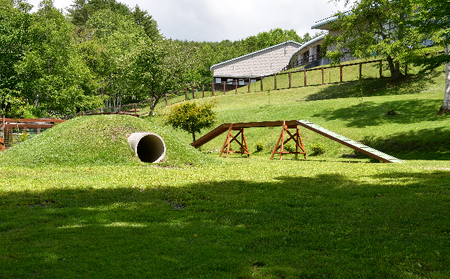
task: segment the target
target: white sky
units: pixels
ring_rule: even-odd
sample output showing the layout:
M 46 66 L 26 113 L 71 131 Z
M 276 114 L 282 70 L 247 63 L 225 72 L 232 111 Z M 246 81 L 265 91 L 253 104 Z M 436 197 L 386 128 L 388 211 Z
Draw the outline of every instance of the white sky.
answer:
M 243 39 L 249 36 L 276 28 L 295 30 L 299 36 L 303 36 L 308 31 L 311 35 L 320 30 L 311 30 L 311 27 L 315 22 L 333 15 L 337 11 L 344 10 L 343 0 L 337 4 L 328 0 L 210 0 L 116 0 L 133 8 L 137 4 L 142 9 L 147 11 L 157 22 L 161 33 L 167 38 L 192 41 L 217 41 L 228 40 L 233 41 Z M 65 9 L 71 6 L 72 0 L 54 0 L 55 6 L 60 9 Z M 37 8 L 40 0 L 29 0 L 27 1 Z

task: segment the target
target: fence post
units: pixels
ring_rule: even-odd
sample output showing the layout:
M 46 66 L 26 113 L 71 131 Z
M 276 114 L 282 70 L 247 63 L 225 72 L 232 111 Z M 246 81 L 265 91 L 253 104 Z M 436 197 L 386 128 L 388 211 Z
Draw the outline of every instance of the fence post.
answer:
M 306 88 L 307 84 L 307 79 L 306 74 L 306 70 L 304 70 L 304 85 Z
M 183 89 L 185 90 L 185 100 L 188 100 L 187 92 L 187 88 Z
M 204 85 L 202 85 L 202 98 L 204 98 L 204 92 L 205 94 L 204 89 Z
M 278 75 L 274 74 L 274 90 L 277 90 L 277 76 Z
M 251 77 L 250 79 L 249 77 L 248 86 L 248 93 L 250 93 Z
M 263 78 L 261 75 L 260 80 L 260 88 L 261 90 L 259 91 L 263 92 L 264 91 L 263 86 Z
M 291 72 L 288 73 L 289 79 L 289 89 L 291 89 Z
M 214 96 L 214 83 L 212 83 L 212 96 Z
M 324 67 L 322 67 L 322 85 L 326 84 L 324 82 Z
M 166 106 L 168 106 L 168 100 L 167 93 L 165 93 L 165 98 Z
M 192 99 L 195 99 L 194 87 L 192 87 Z
M 380 61 L 380 66 L 379 70 L 380 78 L 382 78 L 382 58 Z
M 359 79 L 363 78 L 362 77 L 362 62 L 360 62 L 359 67 Z
M 344 66 L 340 65 L 340 83 L 344 82 L 343 81 L 343 67 Z

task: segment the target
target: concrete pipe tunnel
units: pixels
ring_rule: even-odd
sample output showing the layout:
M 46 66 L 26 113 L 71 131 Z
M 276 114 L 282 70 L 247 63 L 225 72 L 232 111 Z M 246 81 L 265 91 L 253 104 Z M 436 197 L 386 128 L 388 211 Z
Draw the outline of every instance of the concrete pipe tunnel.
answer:
M 166 151 L 166 147 L 164 141 L 158 134 L 147 132 L 140 133 L 133 133 L 128 137 L 128 141 L 131 147 L 142 162 L 151 163 L 157 163 L 164 159 Z

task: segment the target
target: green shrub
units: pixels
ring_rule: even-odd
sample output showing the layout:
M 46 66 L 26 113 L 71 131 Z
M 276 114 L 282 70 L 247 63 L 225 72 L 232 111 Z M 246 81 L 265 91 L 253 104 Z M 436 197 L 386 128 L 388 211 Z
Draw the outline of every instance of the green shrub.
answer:
M 317 143 L 313 143 L 315 144 L 312 144 L 310 148 L 311 148 L 312 152 L 310 155 L 313 156 L 318 156 L 326 153 L 326 148 L 323 144 Z
M 256 143 L 255 146 L 256 152 L 260 152 L 263 151 L 264 147 L 262 143 L 260 142 Z

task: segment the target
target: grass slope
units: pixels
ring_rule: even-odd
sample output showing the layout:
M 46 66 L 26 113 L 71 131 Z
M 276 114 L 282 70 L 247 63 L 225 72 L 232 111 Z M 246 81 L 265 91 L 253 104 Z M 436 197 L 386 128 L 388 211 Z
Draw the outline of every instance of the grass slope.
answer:
M 450 278 L 450 215 L 449 118 L 435 115 L 442 101 L 444 80 L 442 72 L 435 75 L 392 84 L 386 80 L 268 91 L 257 93 L 228 94 L 214 97 L 217 103 L 218 123 L 292 119 L 307 119 L 336 132 L 357 140 L 363 139 L 397 148 L 398 157 L 409 160 L 404 164 L 374 164 L 365 159 L 342 159 L 341 154 L 351 152 L 338 144 L 302 129 L 306 149 L 314 142 L 326 144 L 326 154 L 306 160 L 269 160 L 271 149 L 281 131 L 277 129 L 249 129 L 246 134 L 251 150 L 258 141 L 266 148 L 248 158 L 234 155 L 218 164 L 189 147 L 190 135 L 184 132 L 163 129 L 164 109 L 158 111 L 157 116 L 146 120 L 123 117 L 80 118 L 60 125 L 0 155 L 0 278 L 327 278 Z M 164 138 L 169 148 L 168 164 L 176 163 L 177 168 L 137 162 L 124 139 L 119 136 L 141 127 L 150 128 Z M 36 165 L 36 149 L 40 141 L 50 157 Z M 202 147 L 205 152 L 221 148 L 224 135 Z M 108 161 L 111 153 L 93 156 L 105 147 L 112 152 L 118 147 L 115 162 Z M 72 126 L 89 128 L 73 129 L 64 137 L 58 137 Z M 80 154 L 80 159 L 70 162 L 70 154 Z M 13 154 L 22 159 L 8 164 Z M 195 167 L 181 167 L 192 161 Z M 64 154 L 65 160 L 53 159 Z M 393 109 L 396 115 L 386 115 Z
M 98 116 L 80 117 L 60 124 L 31 139 L 17 145 L 5 152 L 0 153 L 0 164 L 7 165 L 32 165 L 36 164 L 43 165 L 48 164 L 81 165 L 103 165 L 107 164 L 138 165 L 142 164 L 128 144 L 127 137 L 133 132 L 153 132 L 158 134 L 164 139 L 166 146 L 166 158 L 163 165 L 177 165 L 211 163 L 211 159 L 194 149 L 186 142 L 180 140 L 171 133 L 172 131 L 135 117 L 114 115 L 100 115 Z
M 370 146 L 402 159 L 446 159 L 450 154 L 448 115 L 440 116 L 436 114 L 442 104 L 445 80 L 445 74 L 440 69 L 435 74 L 424 76 L 410 76 L 400 82 L 393 82 L 388 79 L 359 81 L 340 84 L 333 84 L 322 86 L 302 87 L 289 90 L 285 89 L 253 93 L 231 94 L 196 100 L 198 102 L 216 101 L 217 123 L 283 120 L 300 120 L 305 119 L 357 141 L 364 141 Z M 281 131 L 280 129 L 254 128 L 246 130 L 247 141 L 251 152 L 255 155 L 268 156 L 274 147 Z M 326 154 L 322 155 L 323 158 L 337 158 L 345 154 L 352 154 L 353 150 L 305 129 L 300 129 L 306 150 L 310 155 L 315 144 L 320 144 L 326 147 Z M 200 148 L 217 156 L 214 152 L 221 149 L 225 136 L 224 134 Z M 163 122 L 165 111 L 163 107 L 160 111 L 161 118 L 152 120 L 159 124 Z M 262 144 L 265 148 L 260 154 L 255 153 L 257 144 Z M 178 132 L 178 136 L 190 141 L 187 134 Z M 395 115 L 389 115 L 392 110 Z M 203 134 L 209 131 L 204 129 Z

